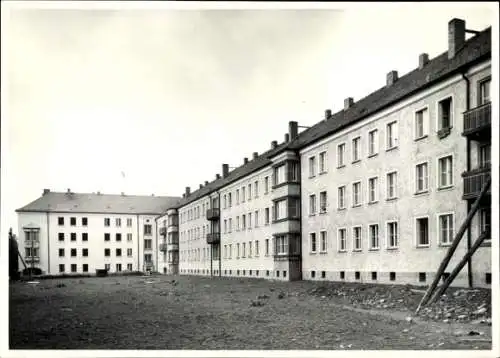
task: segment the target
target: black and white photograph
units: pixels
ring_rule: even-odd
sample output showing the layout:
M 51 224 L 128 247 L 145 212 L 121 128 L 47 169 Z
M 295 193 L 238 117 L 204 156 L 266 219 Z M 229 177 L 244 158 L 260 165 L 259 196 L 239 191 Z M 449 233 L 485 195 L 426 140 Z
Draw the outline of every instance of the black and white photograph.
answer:
M 400 356 L 500 357 L 499 228 L 498 2 L 394 3 L 159 1 L 6 1 L 1 2 L 1 225 L 1 357 L 194 357 L 317 357 Z

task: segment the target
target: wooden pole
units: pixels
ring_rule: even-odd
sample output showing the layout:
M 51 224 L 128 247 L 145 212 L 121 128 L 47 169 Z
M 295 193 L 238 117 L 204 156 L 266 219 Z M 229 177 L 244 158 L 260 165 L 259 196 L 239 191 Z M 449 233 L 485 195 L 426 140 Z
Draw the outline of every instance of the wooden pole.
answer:
M 475 242 L 470 249 L 458 264 L 456 268 L 452 272 L 448 278 L 445 281 L 442 286 L 440 286 L 436 292 L 429 301 L 429 305 L 433 302 L 443 294 L 471 257 L 477 250 L 485 239 L 490 236 L 490 232 L 483 232 Z
M 446 255 L 443 259 L 438 269 L 435 277 L 432 283 L 423 297 L 416 310 L 416 313 L 418 313 L 421 307 L 426 304 L 431 295 L 436 288 L 439 281 L 451 258 L 462 238 L 466 230 L 470 224 L 473 218 L 479 207 L 481 199 L 483 198 L 489 188 L 491 184 L 491 179 L 490 177 L 483 187 L 479 195 L 473 205 L 465 220 L 461 226 L 454 239 Z

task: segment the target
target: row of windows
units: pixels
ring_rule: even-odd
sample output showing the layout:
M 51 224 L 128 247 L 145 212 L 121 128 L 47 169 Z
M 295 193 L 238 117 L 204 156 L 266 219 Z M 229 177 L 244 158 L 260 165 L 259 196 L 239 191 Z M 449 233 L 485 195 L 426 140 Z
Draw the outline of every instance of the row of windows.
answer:
M 247 271 L 249 277 L 255 276 L 256 277 L 260 277 L 260 270 L 252 270 L 238 269 L 234 271 L 235 276 L 247 276 Z M 210 269 L 182 269 L 180 273 L 187 274 L 210 274 Z M 272 276 L 274 272 L 274 277 L 281 278 L 279 277 L 287 278 L 287 271 L 285 270 L 280 271 L 280 270 L 273 271 L 269 270 L 265 270 L 265 276 L 268 277 Z M 223 271 L 224 275 L 233 275 L 233 271 L 232 269 L 226 269 Z M 219 275 L 219 270 L 212 270 L 214 276 Z
M 85 248 L 81 249 L 81 256 L 83 257 L 87 257 L 89 256 L 89 252 L 88 248 Z M 65 249 L 63 248 L 59 248 L 58 251 L 58 256 L 61 257 L 65 257 Z M 70 251 L 70 256 L 73 257 L 77 257 L 77 249 L 75 248 L 71 248 Z
M 179 254 L 179 259 L 184 262 L 201 261 L 209 261 L 212 257 L 212 260 L 219 260 L 220 252 L 220 245 L 211 245 L 210 247 L 185 250 L 181 250 Z
M 150 224 L 145 224 L 144 227 L 144 234 L 147 235 L 152 235 L 152 225 Z M 70 217 L 70 226 L 76 226 L 77 224 L 77 218 L 75 217 Z M 60 226 L 64 226 L 65 224 L 65 218 L 63 217 L 58 217 L 58 225 Z M 115 218 L 115 226 L 117 227 L 121 227 L 122 225 L 122 219 L 120 218 Z M 81 220 L 81 225 L 84 226 L 88 226 L 88 218 L 86 217 L 82 217 Z M 107 227 L 111 226 L 111 219 L 109 218 L 104 218 L 104 226 Z M 126 226 L 128 227 L 132 227 L 132 218 L 127 218 L 126 221 Z
M 75 217 L 70 217 L 70 226 L 76 226 L 77 224 L 77 218 Z M 63 217 L 58 217 L 58 225 L 60 226 L 64 226 L 65 224 L 65 218 Z M 84 226 L 88 226 L 88 218 L 86 217 L 82 217 L 81 220 L 81 225 Z
M 107 248 L 105 248 L 104 251 L 104 256 L 106 257 L 110 257 L 111 255 L 111 249 Z M 116 247 L 115 252 L 116 257 L 121 257 L 122 255 L 122 250 L 121 248 L 117 248 Z M 133 249 L 131 248 L 127 248 L 127 257 L 132 257 L 133 255 Z
M 77 270 L 77 264 L 71 264 L 70 267 L 70 272 L 73 273 L 79 272 Z M 65 264 L 59 264 L 59 273 L 65 273 L 66 271 Z M 121 272 L 122 270 L 122 264 L 120 263 L 115 264 L 116 272 Z M 82 264 L 82 272 L 88 272 L 89 268 L 89 264 Z M 132 271 L 133 267 L 133 263 L 128 263 L 127 266 L 127 271 Z M 105 269 L 109 271 L 110 269 L 110 264 L 105 264 Z

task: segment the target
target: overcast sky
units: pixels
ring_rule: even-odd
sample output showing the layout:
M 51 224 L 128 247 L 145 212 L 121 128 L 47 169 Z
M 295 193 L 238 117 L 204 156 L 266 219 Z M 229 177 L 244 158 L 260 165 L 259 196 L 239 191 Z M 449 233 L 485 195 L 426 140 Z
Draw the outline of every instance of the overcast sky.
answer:
M 213 180 L 222 163 L 238 166 L 255 151 L 260 153 L 269 149 L 271 140 L 281 141 L 291 119 L 309 127 L 321 120 L 325 109 L 340 110 L 345 97 L 361 98 L 384 85 L 387 71 L 397 70 L 401 76 L 418 66 L 418 54 L 426 52 L 433 58 L 447 49 L 447 22 L 454 17 L 465 19 L 467 28 L 481 30 L 497 21 L 490 5 L 480 4 L 451 6 L 421 5 L 352 7 L 345 10 L 199 10 L 179 11 L 161 9 L 123 10 L 126 3 L 113 10 L 92 10 L 88 3 L 85 10 L 14 9 L 2 2 L 2 233 L 12 226 L 18 231 L 15 210 L 40 196 L 44 188 L 59 191 L 118 193 L 180 196 L 187 185 L 194 190 L 205 180 Z

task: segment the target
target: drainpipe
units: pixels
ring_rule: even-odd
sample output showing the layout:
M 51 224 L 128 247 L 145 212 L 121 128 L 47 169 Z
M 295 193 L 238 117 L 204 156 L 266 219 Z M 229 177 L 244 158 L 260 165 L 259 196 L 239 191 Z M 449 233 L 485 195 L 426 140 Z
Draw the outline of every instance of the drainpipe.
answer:
M 139 230 L 139 215 L 136 215 L 137 219 L 137 245 L 138 249 L 137 252 L 137 263 L 138 261 L 137 271 L 140 271 L 140 247 Z
M 461 73 L 463 78 L 466 83 L 466 111 L 470 110 L 470 82 L 469 78 L 464 74 L 466 73 Z M 466 143 L 467 159 L 466 158 L 467 171 L 471 171 L 471 160 L 470 156 L 471 142 L 469 137 L 467 135 L 466 139 Z M 472 255 L 467 262 L 468 284 L 469 288 L 473 287 L 472 259 Z M 472 237 L 471 226 L 469 225 L 467 229 L 467 250 L 470 251 L 472 243 Z M 470 212 L 471 208 L 470 200 L 467 200 L 467 212 Z
M 219 269 L 219 277 L 221 277 L 221 269 L 222 253 L 221 246 L 222 248 L 221 241 L 222 236 L 221 225 L 222 220 L 221 213 L 221 208 L 220 193 L 221 192 L 217 191 L 218 197 L 219 217 L 218 225 L 219 225 Z
M 47 273 L 50 274 L 50 235 L 49 216 L 49 212 L 46 212 L 47 226 L 47 245 L 48 249 L 47 262 L 48 262 Z M 41 246 L 40 243 L 39 245 Z

